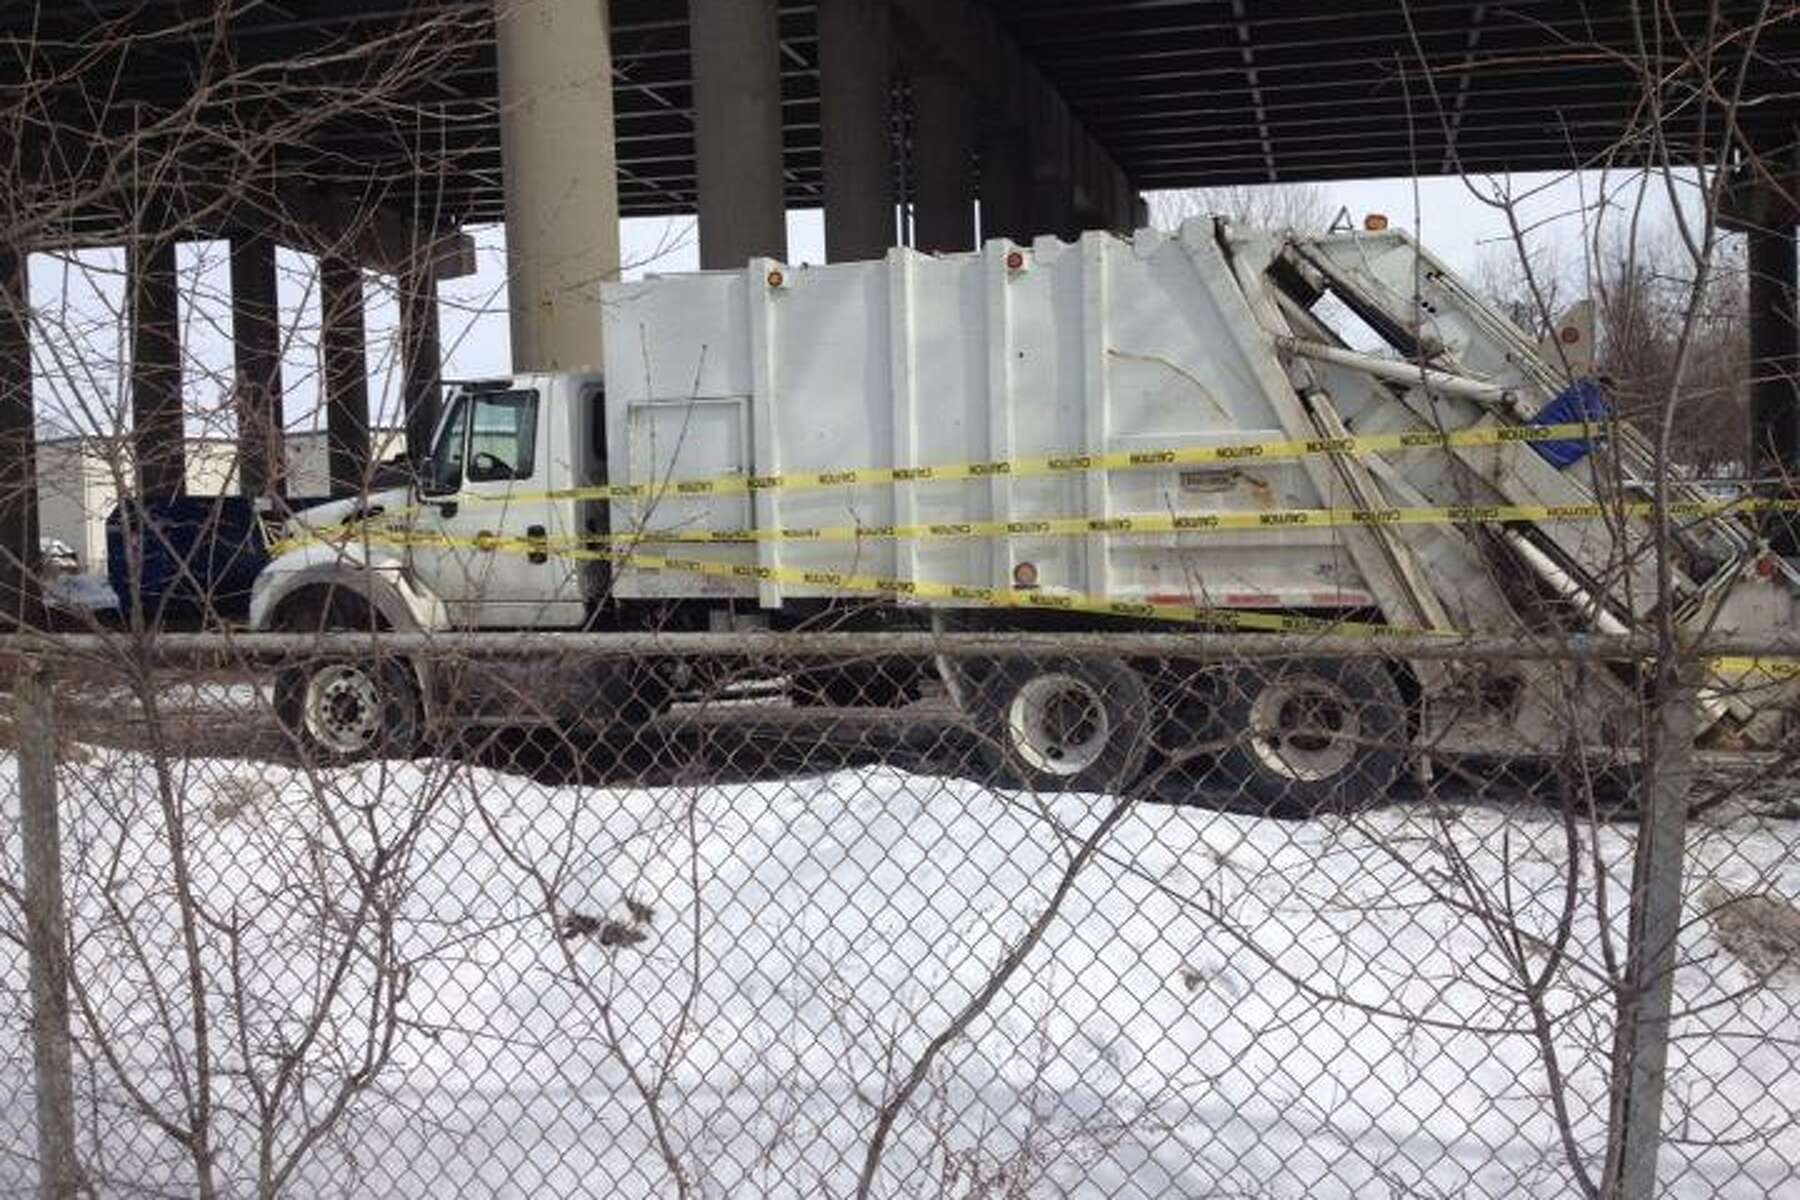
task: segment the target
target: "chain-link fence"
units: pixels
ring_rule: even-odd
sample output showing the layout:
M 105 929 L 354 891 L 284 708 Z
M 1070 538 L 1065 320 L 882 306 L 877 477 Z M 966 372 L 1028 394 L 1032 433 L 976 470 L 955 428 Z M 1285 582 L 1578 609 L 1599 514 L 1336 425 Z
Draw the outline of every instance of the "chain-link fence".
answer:
M 405 640 L 200 639 L 150 654 L 127 640 L 69 639 L 17 659 L 1 774 L 1 1194 L 388 1196 L 1471 1196 L 1649 1194 L 1773 1196 L 1800 1190 L 1800 771 L 1785 752 L 1732 749 L 1745 722 L 1781 720 L 1786 668 L 1737 660 L 1686 665 L 1545 646 L 1435 648 L 1249 637 L 683 637 Z M 1505 729 L 1538 728 L 1533 754 L 1506 742 Z

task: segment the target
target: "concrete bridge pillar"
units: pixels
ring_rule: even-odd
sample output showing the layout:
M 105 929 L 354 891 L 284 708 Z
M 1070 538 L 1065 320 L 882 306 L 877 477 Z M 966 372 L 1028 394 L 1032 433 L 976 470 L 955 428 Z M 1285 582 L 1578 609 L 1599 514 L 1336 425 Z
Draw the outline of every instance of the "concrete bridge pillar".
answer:
M 0 634 L 22 625 L 36 625 L 39 611 L 35 573 L 38 551 L 35 422 L 32 392 L 27 254 L 10 246 L 0 246 Z
M 285 476 L 280 339 L 275 242 L 264 235 L 240 235 L 230 239 L 230 270 L 238 443 L 238 482 L 241 495 L 285 494 Z
M 890 0 L 829 0 L 818 7 L 824 190 L 824 218 L 827 259 L 833 262 L 878 259 L 896 242 L 895 165 L 892 132 L 892 41 Z
M 1032 178 L 1024 130 L 1012 125 L 990 123 L 983 133 L 980 158 L 980 189 L 981 239 L 1004 237 L 1027 244 L 1032 239 L 1031 202 Z
M 1784 474 L 1800 471 L 1800 329 L 1796 315 L 1797 276 L 1800 272 L 1795 230 L 1791 224 L 1753 227 L 1748 233 L 1748 315 L 1750 350 L 1752 428 L 1754 432 L 1754 470 Z
M 783 260 L 787 257 L 778 12 L 777 0 L 688 0 L 694 102 L 700 258 L 703 269 L 740 269 L 753 257 L 765 256 Z
M 132 450 L 138 496 L 148 501 L 185 495 L 186 483 L 178 284 L 174 241 L 134 243 L 127 251 L 131 349 Z
M 333 496 L 355 495 L 363 490 L 370 462 L 370 443 L 365 312 L 362 270 L 353 262 L 332 254 L 320 259 L 321 291 L 321 355 L 327 432 L 329 489 Z
M 430 451 L 430 443 L 441 409 L 441 345 L 436 274 L 429 263 L 418 263 L 399 276 L 401 356 L 401 388 L 408 460 L 416 467 Z M 599 315 L 596 309 L 592 342 L 597 348 L 599 340 Z M 554 369 L 555 363 L 535 369 Z M 519 367 L 515 347 L 515 368 Z
M 916 249 L 931 252 L 953 252 L 973 249 L 975 242 L 975 184 L 969 98 L 960 81 L 947 73 L 924 69 L 912 77 L 913 122 L 914 242 Z
M 620 259 L 609 12 L 609 0 L 495 0 L 497 54 L 506 215 L 513 367 L 517 372 L 598 367 L 602 361 L 600 284 L 618 277 Z M 436 361 L 434 301 L 431 359 Z

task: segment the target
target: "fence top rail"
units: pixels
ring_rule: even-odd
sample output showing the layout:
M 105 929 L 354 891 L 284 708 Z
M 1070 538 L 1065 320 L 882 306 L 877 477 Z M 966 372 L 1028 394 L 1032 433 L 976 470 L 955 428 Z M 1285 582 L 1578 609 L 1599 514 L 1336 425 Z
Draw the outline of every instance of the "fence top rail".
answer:
M 809 659 L 866 655 L 966 656 L 995 655 L 1137 656 L 1228 661 L 1255 658 L 1317 657 L 1431 660 L 1633 661 L 1659 658 L 1657 642 L 1649 635 L 1541 635 L 1445 637 L 1320 634 L 954 631 L 878 632 L 357 632 L 337 631 L 312 634 L 244 632 L 75 634 L 22 633 L 0 636 L 0 659 L 54 658 L 139 661 L 161 665 L 280 662 L 330 654 L 386 653 L 435 659 L 534 656 L 599 658 L 716 656 L 736 658 Z M 1720 636 L 1680 647 L 1683 657 L 1800 659 L 1800 638 L 1749 640 Z

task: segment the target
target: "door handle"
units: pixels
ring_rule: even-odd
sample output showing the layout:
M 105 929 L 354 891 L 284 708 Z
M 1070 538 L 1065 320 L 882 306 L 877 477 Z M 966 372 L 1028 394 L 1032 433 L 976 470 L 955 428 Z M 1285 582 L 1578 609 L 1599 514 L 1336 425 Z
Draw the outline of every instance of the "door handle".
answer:
M 547 528 L 542 525 L 531 525 L 526 528 L 526 538 L 532 547 L 528 553 L 528 561 L 534 564 L 542 564 L 548 561 L 547 542 Z

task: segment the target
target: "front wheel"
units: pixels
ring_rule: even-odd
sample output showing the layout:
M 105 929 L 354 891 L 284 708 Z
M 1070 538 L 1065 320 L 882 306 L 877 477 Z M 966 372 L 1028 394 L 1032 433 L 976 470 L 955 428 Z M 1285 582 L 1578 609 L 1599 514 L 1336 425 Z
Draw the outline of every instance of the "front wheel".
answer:
M 984 746 L 1004 777 L 1038 791 L 1116 792 L 1130 784 L 1141 771 L 1147 747 L 1148 697 L 1141 676 L 1122 662 L 1089 659 L 1002 660 L 965 681 L 971 713 L 984 736 Z
M 1221 738 L 1229 743 L 1219 756 L 1222 768 L 1270 811 L 1302 815 L 1363 807 L 1379 801 L 1405 768 L 1408 723 L 1404 704 L 1394 679 L 1379 662 L 1353 660 L 1302 660 L 1268 663 L 1235 671 L 1218 711 Z
M 407 757 L 417 748 L 420 734 L 420 695 L 415 675 L 405 662 L 389 659 L 326 659 L 283 670 L 275 679 L 276 712 L 284 726 L 314 760 L 339 764 L 374 757 Z

